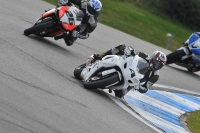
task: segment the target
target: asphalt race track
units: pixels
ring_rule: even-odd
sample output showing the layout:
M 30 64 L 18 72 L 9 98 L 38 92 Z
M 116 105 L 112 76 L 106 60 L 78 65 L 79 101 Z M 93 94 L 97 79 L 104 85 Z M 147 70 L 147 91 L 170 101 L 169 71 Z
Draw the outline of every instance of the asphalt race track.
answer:
M 122 42 L 135 48 L 140 51 L 143 51 L 149 54 L 156 50 L 160 50 L 167 54 L 171 52 L 154 45 L 101 24 L 99 24 L 96 30 L 91 34 L 89 39 L 85 40 L 78 40 L 73 46 L 67 47 L 62 39 L 57 41 L 51 38 L 42 38 L 32 35 L 28 37 L 23 34 L 24 29 L 32 26 L 38 17 L 47 9 L 55 7 L 40 0 L 7 0 L 5 1 L 1 0 L 0 9 L 0 92 L 0 132 L 3 133 L 123 133 L 135 132 L 138 133 L 155 133 L 156 131 L 128 113 L 109 98 L 105 92 L 100 90 L 90 91 L 84 88 L 81 82 L 75 79 L 73 75 L 73 71 L 75 67 L 83 63 L 91 54 L 105 51 L 117 45 Z M 157 84 L 170 86 L 200 93 L 199 84 L 200 72 L 196 73 L 188 73 L 186 69 L 173 65 L 163 67 L 160 73 L 160 79 Z

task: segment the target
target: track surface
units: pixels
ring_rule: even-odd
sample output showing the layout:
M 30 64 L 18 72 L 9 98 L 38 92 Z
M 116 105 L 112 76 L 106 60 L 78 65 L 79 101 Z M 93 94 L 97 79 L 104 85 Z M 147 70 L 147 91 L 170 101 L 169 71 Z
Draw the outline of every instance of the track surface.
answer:
M 161 50 L 167 54 L 170 52 L 146 42 L 113 29 L 101 24 L 100 23 L 88 40 L 78 40 L 72 47 L 67 47 L 63 40 L 55 41 L 51 38 L 40 38 L 33 35 L 29 37 L 23 35 L 24 29 L 32 26 L 38 17 L 43 13 L 45 9 L 53 8 L 53 6 L 40 0 L 20 0 L 16 1 L 12 0 L 1 1 L 0 8 L 0 70 L 0 132 L 5 133 L 30 133 L 34 132 L 41 133 L 67 133 L 65 132 L 76 133 L 84 132 L 91 133 L 116 133 L 127 132 L 154 133 L 155 131 L 132 116 L 117 105 L 103 92 L 98 90 L 94 91 L 89 91 L 83 88 L 82 83 L 73 78 L 73 71 L 75 67 L 83 63 L 91 54 L 105 51 L 117 45 L 121 42 L 134 47 L 138 50 L 143 51 L 149 54 L 156 50 Z M 164 67 L 160 73 L 161 77 L 157 84 L 168 85 L 193 91 L 200 92 L 198 85 L 200 73 L 190 74 L 183 68 L 172 65 Z

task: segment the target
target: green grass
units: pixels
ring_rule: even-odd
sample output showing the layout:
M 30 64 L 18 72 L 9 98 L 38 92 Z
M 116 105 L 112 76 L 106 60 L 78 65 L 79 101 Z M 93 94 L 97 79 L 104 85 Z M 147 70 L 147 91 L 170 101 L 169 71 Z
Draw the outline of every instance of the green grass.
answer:
M 192 112 L 189 116 L 186 122 L 187 122 L 188 128 L 194 133 L 200 133 L 200 111 L 195 111 L 197 112 Z
M 157 16 L 152 14 L 145 10 L 135 6 L 131 1 L 132 0 L 101 0 L 103 6 L 102 10 L 100 14 L 99 21 L 104 24 L 124 32 L 129 34 L 146 41 L 162 47 L 165 48 L 167 43 L 168 39 L 165 34 L 170 33 L 175 35 L 175 36 L 172 41 L 169 48 L 170 50 L 174 50 L 180 47 L 185 40 L 187 40 L 193 31 L 189 28 L 185 27 L 179 23 L 170 20 L 170 19 L 163 17 L 161 18 Z M 188 119 L 187 122 L 190 129 L 193 133 L 200 133 L 200 111 L 191 114 Z M 45 1 L 55 5 L 57 5 L 57 0 L 43 0 Z
M 172 41 L 170 45 L 170 49 L 173 50 L 181 46 L 183 41 L 185 41 L 193 31 L 189 29 L 178 23 L 171 21 L 168 19 L 164 19 L 152 14 L 145 10 L 135 6 L 133 3 L 123 2 L 119 0 L 101 0 L 102 4 L 103 2 L 103 7 L 100 16 L 100 22 L 104 24 L 124 32 L 154 44 L 162 47 L 165 48 L 167 43 L 168 39 L 166 36 L 167 33 L 175 34 L 175 36 Z

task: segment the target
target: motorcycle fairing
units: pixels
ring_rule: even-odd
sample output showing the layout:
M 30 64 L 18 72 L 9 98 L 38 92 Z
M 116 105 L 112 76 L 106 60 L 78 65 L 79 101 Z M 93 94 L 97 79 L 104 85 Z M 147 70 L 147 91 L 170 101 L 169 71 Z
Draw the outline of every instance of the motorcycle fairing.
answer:
M 61 31 L 58 31 L 54 32 L 48 35 L 51 37 L 55 36 L 56 35 L 62 35 L 64 33 Z
M 190 50 L 191 50 L 192 54 L 193 53 L 195 54 L 192 56 L 198 55 L 196 56 L 200 56 L 200 39 L 198 35 L 196 34 L 192 34 L 189 39 L 188 45 Z
M 196 55 L 200 56 L 200 48 L 194 48 L 189 50 L 193 51 L 191 52 L 194 53 Z
M 138 64 L 140 61 L 139 59 L 141 58 L 139 57 L 140 58 L 135 57 L 131 56 L 131 57 L 126 58 L 125 63 L 127 63 L 127 67 L 125 69 L 124 67 L 123 75 L 125 75 L 125 77 L 124 77 L 130 86 L 134 86 L 139 84 L 139 80 L 142 78 L 143 78 L 144 75 L 140 74 L 139 71 L 140 73 L 140 68 L 138 68 Z
M 136 55 L 135 57 L 131 56 L 126 58 L 125 59 L 120 56 L 114 55 L 106 55 L 101 61 L 97 61 L 90 66 L 86 67 L 82 72 L 81 74 L 84 81 L 88 80 L 93 74 L 102 68 L 109 68 L 113 67 L 113 68 L 116 72 L 120 73 L 119 71 L 114 68 L 116 66 L 118 66 L 120 69 L 124 79 L 123 84 L 122 84 L 118 86 L 110 87 L 111 89 L 116 90 L 126 89 L 129 86 L 134 86 L 134 88 L 138 89 L 139 87 L 140 82 L 139 80 L 144 77 L 144 75 L 139 73 L 139 69 L 140 70 L 137 66 L 138 62 L 140 58 L 140 57 Z M 119 77 L 121 78 L 120 74 Z M 105 71 L 107 71 L 106 69 Z
M 82 19 L 80 20 L 81 19 L 77 19 L 77 15 L 79 11 L 80 13 L 80 10 L 73 6 L 69 7 L 68 7 L 62 6 L 64 7 L 61 7 L 58 14 L 59 14 L 59 17 L 62 24 L 62 26 L 65 30 L 72 31 L 75 27 L 76 29 L 76 26 L 80 24 Z
M 120 59 L 119 56 L 115 56 L 114 54 L 114 58 L 113 56 L 112 58 L 113 55 L 111 55 L 106 56 L 106 57 L 102 58 L 101 62 L 100 60 L 99 60 L 94 63 L 90 66 L 88 66 L 83 70 L 81 75 L 83 75 L 83 79 L 86 81 L 87 80 L 97 71 L 103 67 L 104 67 L 106 68 L 115 66 L 117 61 L 118 60 Z M 108 56 L 109 56 L 110 56 L 112 57 L 110 57 L 108 58 Z
M 189 39 L 188 45 L 191 45 L 200 38 L 199 37 L 197 34 L 192 34 Z
M 59 9 L 58 13 L 58 17 L 61 18 L 63 17 L 67 10 L 69 10 L 70 7 L 66 6 L 61 6 L 63 7 L 57 8 Z
M 42 13 L 42 18 L 45 18 L 49 16 L 54 13 L 56 9 L 55 8 L 48 11 L 43 14 Z

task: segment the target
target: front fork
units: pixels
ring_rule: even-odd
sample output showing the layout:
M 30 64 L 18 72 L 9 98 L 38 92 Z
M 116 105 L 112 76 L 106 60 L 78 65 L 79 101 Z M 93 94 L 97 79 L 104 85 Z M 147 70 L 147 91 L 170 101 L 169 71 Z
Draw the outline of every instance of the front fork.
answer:
M 189 58 L 193 55 L 192 54 L 190 51 L 188 46 L 186 45 L 180 48 L 181 49 L 185 52 L 186 55 L 184 56 L 182 56 L 181 60 L 184 60 Z

